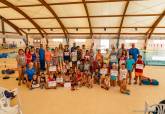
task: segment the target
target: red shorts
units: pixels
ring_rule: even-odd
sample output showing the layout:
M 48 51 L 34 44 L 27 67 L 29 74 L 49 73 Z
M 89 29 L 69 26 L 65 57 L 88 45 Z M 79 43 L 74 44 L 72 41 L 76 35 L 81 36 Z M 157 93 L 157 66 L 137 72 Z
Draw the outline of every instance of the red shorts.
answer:
M 142 77 L 143 76 L 143 72 L 135 72 L 135 76 L 138 77 Z

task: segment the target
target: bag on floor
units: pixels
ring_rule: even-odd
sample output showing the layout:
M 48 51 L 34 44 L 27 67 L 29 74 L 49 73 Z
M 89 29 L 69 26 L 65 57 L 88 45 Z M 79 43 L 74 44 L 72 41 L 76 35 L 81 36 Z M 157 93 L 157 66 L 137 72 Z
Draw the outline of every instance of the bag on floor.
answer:
M 14 70 L 8 69 L 6 70 L 6 74 L 14 74 L 16 72 Z
M 2 70 L 1 72 L 2 74 L 6 74 L 6 70 Z
M 159 85 L 159 84 L 158 80 L 152 79 L 151 80 L 151 85 Z
M 150 85 L 150 80 L 148 79 L 143 79 L 142 82 L 143 85 Z

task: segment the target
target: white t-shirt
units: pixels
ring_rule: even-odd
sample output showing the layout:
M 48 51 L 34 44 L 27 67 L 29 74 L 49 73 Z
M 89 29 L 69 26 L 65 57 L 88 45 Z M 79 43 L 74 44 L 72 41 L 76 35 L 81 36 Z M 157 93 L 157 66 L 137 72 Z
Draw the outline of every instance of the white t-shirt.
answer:
M 126 70 L 128 69 L 120 69 L 120 80 L 126 79 L 128 71 Z
M 118 71 L 116 70 L 111 70 L 111 76 L 116 76 L 117 78 L 118 74 Z
M 77 51 L 73 51 L 72 54 L 72 61 L 77 61 Z
M 108 72 L 107 68 L 102 68 L 100 71 L 100 72 L 102 75 L 106 75 Z

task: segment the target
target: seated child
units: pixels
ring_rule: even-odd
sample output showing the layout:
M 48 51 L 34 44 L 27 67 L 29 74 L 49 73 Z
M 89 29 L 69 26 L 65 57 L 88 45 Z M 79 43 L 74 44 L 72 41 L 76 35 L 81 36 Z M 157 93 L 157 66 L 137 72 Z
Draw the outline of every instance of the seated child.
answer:
M 56 79 L 57 85 L 58 85 L 62 87 L 64 86 L 64 80 L 63 79 L 64 75 L 60 72 L 59 71 Z
M 78 81 L 78 86 L 81 87 L 82 86 L 81 81 L 82 83 L 82 74 L 79 69 L 77 69 L 76 73 L 77 83 Z
M 39 79 L 40 87 L 41 89 L 46 88 L 46 78 L 44 73 L 41 73 L 40 77 L 39 75 Z
M 86 62 L 85 60 L 84 67 L 85 72 L 86 71 L 90 71 L 90 64 L 88 60 Z
M 126 66 L 128 71 L 129 79 L 129 83 L 127 84 L 131 85 L 132 76 L 133 68 L 134 63 L 135 65 L 135 60 L 134 60 L 132 55 L 130 54 L 128 59 L 126 61 Z
M 108 72 L 107 66 L 104 62 L 103 66 L 104 67 L 100 69 L 100 73 L 101 75 L 100 80 L 100 84 L 104 79 L 106 74 L 107 76 Z
M 64 82 L 70 82 L 70 79 L 71 75 L 69 71 L 67 71 L 64 76 L 63 79 L 64 77 Z
M 111 86 L 115 87 L 116 86 L 116 82 L 118 75 L 118 71 L 117 66 L 114 62 L 112 65 L 112 68 L 110 72 L 110 82 Z
M 142 56 L 140 55 L 139 54 L 138 59 L 135 64 L 135 80 L 134 84 L 138 84 L 137 83 L 139 77 L 139 85 L 142 85 L 141 78 L 143 75 L 143 70 L 145 66 L 145 64 L 143 60 L 142 61 Z
M 85 71 L 84 70 L 84 64 L 82 60 L 81 60 L 79 66 L 78 64 L 78 68 L 80 71 L 81 72 Z
M 95 85 L 96 83 L 99 84 L 100 79 L 100 75 L 101 75 L 99 71 L 98 70 L 97 68 L 95 72 L 93 72 L 94 81 Z
M 77 90 L 77 85 L 78 85 L 76 77 L 76 73 L 74 72 L 71 77 L 71 89 L 72 91 Z
M 56 89 L 56 81 L 55 77 L 54 77 L 52 72 L 50 72 L 49 77 L 48 75 L 47 82 L 46 89 Z
M 128 72 L 124 63 L 121 65 L 121 68 L 119 72 L 120 88 L 120 92 L 124 94 L 128 94 L 129 96 L 130 92 L 127 88 L 127 80 Z
M 26 84 L 29 89 L 31 89 L 32 85 L 31 87 L 33 77 L 36 72 L 36 71 L 33 66 L 33 63 L 31 61 L 28 66 L 28 67 L 25 72 Z
M 32 89 L 37 88 L 41 85 L 39 85 L 39 81 L 36 74 L 35 76 L 34 74 L 32 81 L 31 80 L 32 85 Z
M 82 72 L 82 83 L 81 81 L 82 86 L 85 86 L 87 82 L 87 72 L 86 70 L 83 74 Z
M 93 81 L 94 83 L 93 77 L 91 73 L 88 73 L 87 80 L 87 84 L 85 85 L 89 88 L 93 88 Z
M 100 86 L 101 84 L 101 88 L 103 88 L 107 90 L 109 90 L 110 86 L 110 80 L 108 75 L 107 74 L 103 80 L 102 79 Z

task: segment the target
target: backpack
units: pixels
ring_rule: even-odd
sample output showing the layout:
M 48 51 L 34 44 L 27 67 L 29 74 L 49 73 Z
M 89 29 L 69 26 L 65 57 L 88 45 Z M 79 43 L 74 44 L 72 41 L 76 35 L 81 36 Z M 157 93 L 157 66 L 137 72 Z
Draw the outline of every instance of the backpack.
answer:
M 159 84 L 158 80 L 155 79 L 151 79 L 151 85 L 159 85 Z

